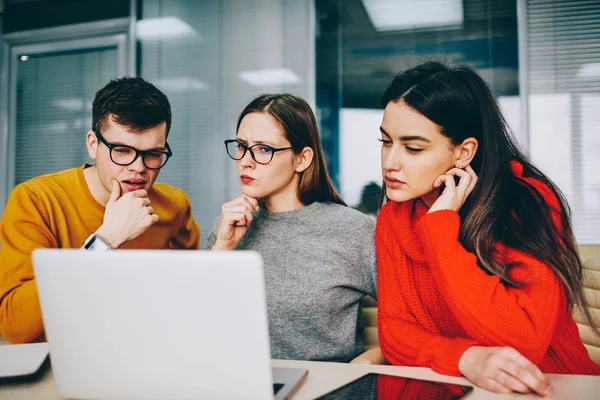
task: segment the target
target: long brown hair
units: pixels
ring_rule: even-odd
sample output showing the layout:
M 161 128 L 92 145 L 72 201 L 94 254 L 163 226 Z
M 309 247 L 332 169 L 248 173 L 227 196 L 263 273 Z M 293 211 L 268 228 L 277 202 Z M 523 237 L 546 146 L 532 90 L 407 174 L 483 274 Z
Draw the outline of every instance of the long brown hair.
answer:
M 266 113 L 273 117 L 283 131 L 286 138 L 291 144 L 293 151 L 298 155 L 305 147 L 309 147 L 313 150 L 314 156 L 312 162 L 308 168 L 300 174 L 298 193 L 299 200 L 306 206 L 316 201 L 321 202 L 331 202 L 346 205 L 337 192 L 329 176 L 326 166 L 315 117 L 308 103 L 300 97 L 287 93 L 285 94 L 264 94 L 251 101 L 240 114 L 236 128 L 237 132 L 243 118 L 250 113 Z
M 524 282 L 517 282 L 510 277 L 510 271 L 516 264 L 502 262 L 495 257 L 495 244 L 499 243 L 534 256 L 551 268 L 564 286 L 570 310 L 578 304 L 590 325 L 596 333 L 600 333 L 591 313 L 584 294 L 582 265 L 579 257 L 571 222 L 571 212 L 564 196 L 552 181 L 531 163 L 510 132 L 491 91 L 485 82 L 472 68 L 463 65 L 449 66 L 439 62 L 431 61 L 401 73 L 395 78 L 382 97 L 381 105 L 385 107 L 390 101 L 401 101 L 441 127 L 441 133 L 450 139 L 455 146 L 471 136 L 479 141 L 479 148 L 471 164 L 478 177 L 477 185 L 460 210 L 461 225 L 459 239 L 464 248 L 476 255 L 481 268 L 491 274 L 498 276 L 505 285 L 515 287 L 523 286 Z M 546 186 L 556 199 L 551 199 L 528 182 L 529 178 L 538 181 L 540 186 Z M 516 161 L 522 165 L 523 171 L 522 178 L 514 175 L 511 167 L 511 161 Z M 556 223 L 552 215 L 561 222 Z

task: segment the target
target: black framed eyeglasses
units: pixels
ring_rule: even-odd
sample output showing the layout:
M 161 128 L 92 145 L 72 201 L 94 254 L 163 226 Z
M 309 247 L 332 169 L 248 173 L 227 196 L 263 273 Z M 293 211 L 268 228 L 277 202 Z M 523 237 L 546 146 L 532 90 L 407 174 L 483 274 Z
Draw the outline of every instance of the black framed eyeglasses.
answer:
M 273 158 L 276 152 L 292 149 L 292 147 L 276 148 L 263 144 L 256 144 L 249 146 L 237 140 L 233 139 L 224 141 L 227 153 L 230 158 L 237 161 L 242 159 L 245 155 L 247 151 L 250 151 L 251 156 L 258 164 L 268 164 Z
M 110 157 L 113 163 L 122 166 L 127 166 L 132 164 L 137 160 L 138 156 L 142 156 L 142 161 L 146 168 L 154 170 L 162 169 L 168 160 L 173 154 L 167 142 L 165 142 L 166 150 L 140 150 L 128 145 L 110 143 L 96 130 L 93 131 L 99 141 L 109 148 Z

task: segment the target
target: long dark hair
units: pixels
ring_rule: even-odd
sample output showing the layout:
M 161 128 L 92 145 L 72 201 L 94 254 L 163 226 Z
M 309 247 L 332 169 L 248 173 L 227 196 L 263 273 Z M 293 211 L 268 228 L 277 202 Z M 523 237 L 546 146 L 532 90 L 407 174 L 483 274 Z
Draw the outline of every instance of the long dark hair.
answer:
M 346 205 L 337 192 L 329 176 L 326 166 L 318 130 L 318 126 L 314 115 L 308 103 L 300 97 L 290 94 L 264 94 L 251 101 L 240 114 L 236 128 L 238 132 L 242 119 L 249 113 L 266 113 L 272 116 L 283 131 L 287 140 L 291 143 L 292 149 L 297 155 L 306 147 L 310 147 L 313 151 L 314 155 L 311 165 L 304 171 L 300 175 L 298 191 L 298 198 L 306 206 L 316 201 L 321 202 L 331 202 Z
M 480 146 L 470 164 L 478 176 L 477 184 L 460 211 L 461 224 L 459 240 L 467 250 L 476 254 L 480 267 L 490 274 L 498 276 L 505 285 L 515 287 L 526 284 L 512 279 L 509 273 L 516 263 L 503 263 L 496 255 L 495 244 L 499 242 L 510 248 L 530 254 L 549 266 L 561 281 L 566 291 L 569 308 L 579 305 L 591 327 L 598 333 L 598 328 L 592 317 L 584 295 L 582 265 L 578 253 L 572 226 L 570 209 L 563 195 L 553 182 L 531 163 L 512 135 L 500 111 L 495 97 L 483 79 L 470 67 L 463 65 L 450 66 L 436 61 L 430 61 L 397 75 L 382 97 L 381 104 L 384 108 L 389 102 L 403 102 L 439 126 L 442 132 L 455 146 L 470 136 L 478 140 Z M 516 161 L 522 165 L 523 171 L 522 177 L 516 177 L 511 168 L 511 161 Z M 547 188 L 546 193 L 541 193 L 536 186 Z M 526 180 L 539 182 L 535 187 Z

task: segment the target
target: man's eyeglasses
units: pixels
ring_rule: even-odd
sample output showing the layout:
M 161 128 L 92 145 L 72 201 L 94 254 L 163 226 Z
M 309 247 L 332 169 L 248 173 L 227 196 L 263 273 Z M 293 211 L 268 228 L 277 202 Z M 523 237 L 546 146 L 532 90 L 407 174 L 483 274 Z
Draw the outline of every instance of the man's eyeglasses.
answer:
M 147 169 L 157 170 L 162 168 L 173 154 L 168 144 L 165 141 L 166 150 L 139 150 L 133 147 L 121 144 L 115 144 L 107 142 L 106 140 L 98 131 L 94 130 L 95 135 L 99 141 L 109 148 L 110 156 L 113 163 L 122 166 L 128 166 L 135 162 L 139 155 L 142 157 L 143 163 Z
M 273 158 L 275 153 L 281 151 L 292 149 L 292 147 L 276 148 L 263 144 L 257 144 L 250 146 L 248 146 L 237 140 L 224 140 L 228 156 L 234 160 L 241 160 L 245 155 L 247 151 L 250 151 L 251 156 L 258 164 L 268 164 Z

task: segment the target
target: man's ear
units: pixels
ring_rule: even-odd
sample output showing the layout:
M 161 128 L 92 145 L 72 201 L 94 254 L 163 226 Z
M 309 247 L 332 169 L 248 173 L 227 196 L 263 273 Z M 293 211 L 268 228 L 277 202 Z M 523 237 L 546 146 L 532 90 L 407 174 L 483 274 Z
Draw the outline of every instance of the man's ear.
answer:
M 456 146 L 454 150 L 455 156 L 455 167 L 460 168 L 466 168 L 472 161 L 478 149 L 478 143 L 477 139 L 471 137 L 464 140 L 460 145 Z
M 306 170 L 310 166 L 313 161 L 314 155 L 312 148 L 308 147 L 304 147 L 301 152 L 295 155 L 297 160 L 296 171 L 300 173 Z
M 87 132 L 86 139 L 86 144 L 88 152 L 89 157 L 92 159 L 96 159 L 97 156 L 98 142 L 97 138 L 95 134 L 92 130 L 91 130 Z

